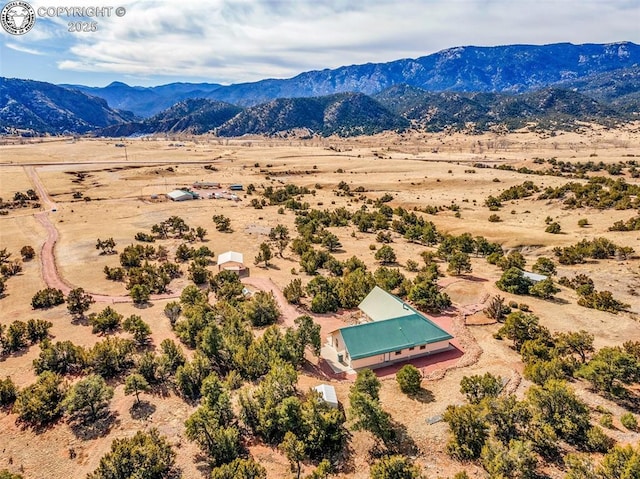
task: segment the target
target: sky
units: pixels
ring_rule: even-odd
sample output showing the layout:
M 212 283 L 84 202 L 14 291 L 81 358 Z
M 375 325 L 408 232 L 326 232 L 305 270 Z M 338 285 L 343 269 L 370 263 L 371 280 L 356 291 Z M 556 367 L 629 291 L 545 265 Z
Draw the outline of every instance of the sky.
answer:
M 372 62 L 384 62 L 405 58 L 415 58 L 456 46 L 490 46 L 516 44 L 640 42 L 640 0 L 265 0 L 28 0 L 37 15 L 33 29 L 22 35 L 11 35 L 0 28 L 0 76 L 103 87 L 116 80 L 132 85 L 151 86 L 179 81 L 229 84 L 255 81 L 267 78 L 288 78 L 305 71 Z M 111 7 L 110 16 L 83 17 L 52 14 L 60 7 L 98 7 Z M 96 31 L 68 32 L 78 22 L 88 22 L 79 26 Z M 0 8 L 10 2 L 0 0 Z

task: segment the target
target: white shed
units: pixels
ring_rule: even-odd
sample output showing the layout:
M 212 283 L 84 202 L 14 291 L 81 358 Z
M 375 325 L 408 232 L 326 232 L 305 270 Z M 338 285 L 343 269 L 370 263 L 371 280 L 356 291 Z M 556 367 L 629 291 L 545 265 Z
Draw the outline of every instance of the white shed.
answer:
M 312 388 L 321 394 L 323 400 L 329 405 L 334 408 L 338 408 L 339 403 L 337 397 L 335 389 L 332 385 L 322 384 Z
M 223 270 L 235 272 L 237 274 L 241 277 L 247 276 L 249 273 L 249 269 L 244 265 L 243 260 L 243 254 L 238 252 L 228 251 L 219 255 L 217 261 L 218 271 Z
M 195 196 L 191 193 L 187 191 L 181 190 L 174 190 L 168 193 L 167 192 L 167 197 L 174 201 L 180 201 L 193 200 Z
M 229 270 L 235 265 L 239 265 L 243 266 L 243 254 L 238 252 L 230 251 L 226 251 L 228 252 L 223 253 L 218 256 L 217 265 L 220 269 L 220 267 L 231 263 Z
M 544 280 L 548 279 L 548 276 L 540 274 L 532 273 L 534 272 L 523 271 L 523 277 L 524 277 L 530 280 L 534 283 L 537 283 Z

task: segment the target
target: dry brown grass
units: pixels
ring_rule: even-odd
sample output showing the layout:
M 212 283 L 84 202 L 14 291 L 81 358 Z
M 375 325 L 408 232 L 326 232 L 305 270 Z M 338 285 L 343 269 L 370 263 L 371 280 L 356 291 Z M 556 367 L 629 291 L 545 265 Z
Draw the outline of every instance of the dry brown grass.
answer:
M 607 228 L 616 220 L 631 217 L 630 211 L 564 210 L 558 204 L 521 200 L 506 204 L 499 213 L 502 223 L 488 223 L 489 210 L 481 204 L 486 197 L 531 178 L 539 186 L 557 186 L 569 180 L 561 178 L 519 175 L 511 172 L 476 168 L 474 173 L 464 173 L 475 162 L 533 167 L 533 157 L 580 161 L 617 162 L 632 154 L 640 158 L 640 134 L 637 127 L 618 131 L 594 130 L 584 134 L 567 133 L 554 136 L 523 133 L 500 136 L 489 134 L 474 136 L 417 133 L 349 139 L 275 140 L 258 138 L 227 140 L 203 137 L 181 139 L 184 147 L 168 146 L 176 140 L 126 140 L 128 162 L 124 161 L 124 149 L 114 147 L 114 141 L 100 139 L 72 141 L 49 140 L 0 145 L 0 197 L 7 198 L 32 186 L 22 167 L 32 164 L 59 208 L 49 215 L 61 234 L 56 250 L 60 271 L 66 280 L 89 291 L 112 295 L 127 294 L 122 284 L 105 280 L 102 267 L 118 265 L 118 256 L 100 256 L 94 247 L 97 238 L 114 237 L 120 249 L 133 242 L 133 235 L 172 215 L 180 215 L 192 226 L 204 226 L 209 232 L 206 245 L 217 254 L 230 249 L 241 251 L 252 268 L 252 276 L 270 278 L 282 288 L 300 266 L 291 251 L 276 259 L 269 270 L 251 264 L 265 235 L 260 233 L 280 223 L 295 231 L 293 213 L 277 214 L 275 206 L 257 210 L 249 206 L 250 196 L 238 203 L 210 200 L 179 203 L 150 201 L 148 197 L 200 180 L 261 186 L 289 183 L 316 189 L 316 195 L 303 198 L 316 208 L 360 207 L 362 203 L 332 193 L 339 181 L 345 181 L 353 188 L 363 186 L 369 199 L 392 193 L 392 206 L 461 205 L 461 219 L 450 210 L 428 217 L 440 230 L 458 234 L 466 231 L 503 243 L 506 248 L 522 247 L 530 265 L 541 255 L 551 256 L 552 247 L 604 235 L 621 244 L 639 248 L 639 233 L 608 233 Z M 94 469 L 114 437 L 130 435 L 138 429 L 156 426 L 175 444 L 184 477 L 202 477 L 194 463 L 197 447 L 184 439 L 183 421 L 193 409 L 175 396 L 148 398 L 156 409 L 147 420 L 132 419 L 129 410 L 133 401 L 118 384 L 111 407 L 117 419 L 106 436 L 88 440 L 79 439 L 64 421 L 41 435 L 15 426 L 15 415 L 0 413 L 0 468 L 23 469 L 26 478 L 82 477 Z M 499 325 L 473 326 L 465 333 L 478 349 L 461 359 L 467 367 L 451 370 L 441 379 L 422 383 L 434 400 L 421 402 L 401 394 L 393 378 L 383 381 L 382 405 L 405 427 L 419 449 L 417 460 L 429 476 L 448 476 L 464 468 L 478 475 L 476 466 L 461 466 L 443 453 L 448 431 L 445 423 L 427 426 L 424 419 L 442 413 L 447 405 L 463 401 L 457 387 L 462 376 L 486 372 L 515 378 L 522 368 L 516 353 L 491 337 Z M 629 339 L 640 339 L 637 323 L 631 314 L 613 315 L 577 307 L 574 292 L 563 289 L 557 302 L 506 296 L 529 305 L 551 331 L 586 329 L 596 335 L 596 346 L 615 345 Z M 73 325 L 63 305 L 45 312 L 32 312 L 29 299 L 43 286 L 38 258 L 26 264 L 22 274 L 7 281 L 8 295 L 0 301 L 0 319 L 4 325 L 12 320 L 38 317 L 52 321 L 54 338 L 88 346 L 99 340 L 87 326 Z M 560 269 L 561 276 L 583 271 L 593 277 L 598 289 L 609 289 L 640 314 L 640 303 L 631 290 L 640 290 L 639 260 L 620 261 L 611 260 Z M 481 259 L 473 259 L 474 277 L 486 281 L 448 280 L 446 289 L 458 307 L 471 307 L 497 292 L 494 283 L 501 272 Z M 21 245 L 30 244 L 39 252 L 45 232 L 33 217 L 34 210 L 22 209 L 0 218 L 1 244 L 17 256 Z M 376 235 L 356 232 L 350 227 L 333 229 L 343 244 L 339 260 L 355 255 L 375 268 L 371 245 Z M 114 306 L 125 316 L 135 312 L 151 325 L 155 346 L 164 338 L 175 338 L 162 311 L 165 301 L 140 310 L 127 303 Z M 38 355 L 38 346 L 0 362 L 1 375 L 11 375 L 21 388 L 35 380 L 30 362 Z M 354 433 L 351 443 L 353 455 L 349 468 L 337 477 L 368 478 L 368 452 L 373 443 L 366 433 Z M 284 477 L 289 473 L 286 459 L 273 449 L 258 445 L 250 447 L 252 454 L 269 468 L 269 477 Z M 393 236 L 400 266 L 426 249 Z M 216 232 L 211 216 L 221 213 L 232 218 L 233 234 Z M 546 215 L 560 221 L 565 235 L 543 233 Z M 349 381 L 334 381 L 341 401 L 347 406 Z M 302 391 L 320 382 L 318 378 L 306 373 L 299 378 Z M 76 190 L 93 199 L 88 202 L 72 199 Z M 592 226 L 579 229 L 577 220 L 587 216 Z M 584 390 L 583 396 L 593 403 L 603 400 Z M 73 182 L 78 171 L 88 174 L 82 182 Z M 519 395 L 528 386 L 525 380 L 514 391 Z M 178 292 L 187 280 L 170 284 Z M 173 250 L 179 243 L 171 239 L 167 244 Z M 77 453 L 75 460 L 68 457 L 71 447 Z M 97 311 L 106 305 L 97 303 L 91 311 Z M 202 168 L 214 164 L 218 172 Z M 559 477 L 559 471 L 551 470 L 552 477 Z M 310 278 L 301 273 L 304 283 Z

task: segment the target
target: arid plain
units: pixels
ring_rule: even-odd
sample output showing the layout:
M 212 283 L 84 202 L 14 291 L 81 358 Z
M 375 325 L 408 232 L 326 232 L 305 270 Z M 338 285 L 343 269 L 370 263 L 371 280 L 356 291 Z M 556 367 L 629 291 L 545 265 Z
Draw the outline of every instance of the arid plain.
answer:
M 619 128 L 585 127 L 583 132 L 487 134 L 482 135 L 409 133 L 350 138 L 262 138 L 222 139 L 209 136 L 112 140 L 80 138 L 4 139 L 0 143 L 0 197 L 7 200 L 41 182 L 52 203 L 41 197 L 41 208 L 16 208 L 0 218 L 0 245 L 18 258 L 21 246 L 30 245 L 37 251 L 34 259 L 23 263 L 23 272 L 6 280 L 6 294 L 0 301 L 0 323 L 37 318 L 51 321 L 54 338 L 89 347 L 101 339 L 87 324 L 74 324 L 64 305 L 43 311 L 30 308 L 33 294 L 46 287 L 41 259 L 47 232 L 35 215 L 44 212 L 59 234 L 54 253 L 59 277 L 70 287 L 81 287 L 100 298 L 89 311 L 98 312 L 110 303 L 122 315 L 139 314 L 151 326 L 153 346 L 167 337 L 178 341 L 162 309 L 171 298 L 154 301 L 143 309 L 123 300 L 127 293 L 123 283 L 106 280 L 103 268 L 118 266 L 118 255 L 100 255 L 95 240 L 113 237 L 118 251 L 135 242 L 134 235 L 175 214 L 208 231 L 205 243 L 216 255 L 231 250 L 242 252 L 258 287 L 272 281 L 279 290 L 296 276 L 306 283 L 312 278 L 299 271 L 298 256 L 288 249 L 267 269 L 252 263 L 271 228 L 283 223 L 295 237 L 295 215 L 288 209 L 278 214 L 278 205 L 256 209 L 251 203 L 267 186 L 298 185 L 316 192 L 303 198 L 312 208 L 333 209 L 342 206 L 356 212 L 367 200 L 392 195 L 389 206 L 407 208 L 444 207 L 435 214 L 421 213 L 444 233 L 482 235 L 506 249 L 521 251 L 530 267 L 540 256 L 554 257 L 553 248 L 603 236 L 620 245 L 635 248 L 635 257 L 601 260 L 570 266 L 558 265 L 558 277 L 585 273 L 593 279 L 597 290 L 609 290 L 631 308 L 617 315 L 580 307 L 575 292 L 563 286 L 553 301 L 503 293 L 494 285 L 502 272 L 483 258 L 472 257 L 473 272 L 459 277 L 446 275 L 438 281 L 455 306 L 436 318 L 458 338 L 463 355 L 453 360 L 425 365 L 423 388 L 431 393 L 429 400 L 412 399 L 401 393 L 393 375 L 382 376 L 381 405 L 405 428 L 419 450 L 415 458 L 427 477 L 447 477 L 465 469 L 471 477 L 485 477 L 482 467 L 456 462 L 444 452 L 449 430 L 444 422 L 428 425 L 426 419 L 443 413 L 447 405 L 464 401 L 458 387 L 462 376 L 487 372 L 510 379 L 506 388 L 520 397 L 531 383 L 522 378 L 523 364 L 509 341 L 498 341 L 492 336 L 500 326 L 489 322 L 481 311 L 489 298 L 497 294 L 528 306 L 552 332 L 586 330 L 594 335 L 596 348 L 619 345 L 628 340 L 640 340 L 640 231 L 610 232 L 611 224 L 637 216 L 637 210 L 568 209 L 560 200 L 536 200 L 536 196 L 503 202 L 499 222 L 488 222 L 491 213 L 484 203 L 486 198 L 529 180 L 542 190 L 577 180 L 566 177 L 518 173 L 498 166 L 541 170 L 550 166 L 535 159 L 612 164 L 640 158 L 640 124 Z M 118 420 L 100 437 L 84 437 L 62 420 L 47 430 L 35 432 L 16 423 L 16 414 L 0 411 L 0 466 L 30 478 L 79 478 L 94 470 L 114 438 L 132 435 L 137 430 L 157 427 L 174 445 L 184 478 L 205 477 L 197 446 L 184 437 L 184 421 L 196 408 L 174 394 L 147 397 L 155 410 L 146 419 L 133 419 L 129 411 L 135 399 L 125 395 L 122 381 L 112 381 L 116 393 L 109 406 Z M 242 191 L 238 202 L 215 199 L 174 202 L 164 199 L 164 193 L 198 181 L 220 182 L 223 189 L 235 183 L 256 185 L 253 195 Z M 334 255 L 341 261 L 355 255 L 373 269 L 378 265 L 370 248 L 377 236 L 352 227 L 331 228 L 343 245 Z M 0 376 L 10 376 L 21 389 L 36 380 L 32 364 L 41 349 L 36 345 L 0 360 Z M 349 465 L 334 477 L 368 478 L 369 450 L 374 442 L 368 432 L 351 433 Z M 338 379 L 326 376 L 311 356 L 309 365 L 300 373 L 300 391 L 325 381 L 334 385 L 345 410 L 352 378 Z M 289 462 L 277 449 L 249 443 L 250 454 L 267 468 L 270 478 L 289 477 Z M 397 265 L 409 277 L 416 275 L 403 267 L 410 259 L 421 262 L 420 253 L 429 248 L 392 233 Z M 574 382 L 577 393 L 591 408 L 603 405 L 619 417 L 623 408 L 588 390 L 587 383 Z M 324 333 L 350 320 L 350 311 L 314 316 Z M 606 432 L 620 442 L 638 443 L 640 435 L 622 428 Z M 217 232 L 211 216 L 223 214 L 231 219 L 231 233 Z M 339 182 L 365 190 L 352 196 L 336 195 Z M 186 275 L 168 285 L 174 298 L 188 282 Z M 547 216 L 562 226 L 561 234 L 545 233 Z M 545 471 L 550 477 L 563 477 L 560 468 L 548 465 Z M 634 185 L 640 182 L 626 171 L 619 177 Z M 589 227 L 579 227 L 580 218 L 588 218 Z M 605 170 L 590 175 L 610 176 Z M 174 252 L 179 242 L 168 243 Z

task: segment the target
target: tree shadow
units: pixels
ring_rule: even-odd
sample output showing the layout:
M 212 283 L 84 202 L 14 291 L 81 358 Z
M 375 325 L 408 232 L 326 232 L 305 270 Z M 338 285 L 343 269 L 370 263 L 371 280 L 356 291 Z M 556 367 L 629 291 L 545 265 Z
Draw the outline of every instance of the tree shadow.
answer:
M 133 306 L 137 309 L 149 309 L 154 307 L 154 306 L 153 302 L 147 301 L 148 302 L 140 303 L 135 303 L 134 301 Z
M 210 458 L 202 452 L 197 452 L 194 457 L 194 462 L 199 472 L 205 477 L 210 477 L 212 469 L 213 469 L 210 462 Z
M 98 414 L 96 418 L 92 420 L 87 416 L 76 416 L 71 418 L 68 422 L 73 434 L 79 439 L 84 441 L 96 439 L 108 435 L 114 426 L 118 426 L 121 422 L 118 418 L 118 413 L 109 410 L 105 410 Z
M 150 391 L 152 395 L 156 395 L 162 398 L 166 398 L 170 395 L 170 391 L 172 389 L 166 385 L 168 384 L 162 383 L 157 383 L 159 384 L 155 384 L 151 385 L 151 391 Z
M 460 274 L 462 275 L 457 276 L 466 281 L 475 282 L 488 282 L 489 280 L 485 278 L 480 277 L 469 274 Z
M 415 400 L 419 402 L 427 404 L 435 401 L 435 397 L 432 392 L 428 390 L 421 387 L 417 393 L 409 395 L 410 398 Z
M 87 317 L 85 315 L 79 316 L 81 315 L 74 315 L 71 321 L 71 324 L 74 325 L 89 326 L 89 322 Z
M 332 463 L 336 464 L 336 468 L 335 472 L 338 473 L 348 475 L 353 474 L 356 470 L 355 457 L 356 453 L 351 444 L 351 435 L 348 431 L 345 435 L 344 444 L 338 457 Z
M 625 388 L 618 396 L 607 394 L 606 397 L 615 403 L 619 406 L 626 409 L 631 412 L 636 414 L 640 414 L 640 396 L 636 393 Z
M 134 402 L 132 406 L 130 407 L 129 412 L 132 418 L 136 420 L 145 420 L 149 418 L 156 410 L 156 406 L 148 401 L 144 400 L 140 400 L 139 402 Z
M 378 459 L 388 455 L 394 455 L 415 456 L 418 452 L 418 448 L 414 440 L 408 433 L 406 426 L 393 420 L 391 422 L 391 428 L 393 429 L 394 437 L 386 443 L 378 439 L 369 451 L 370 456 L 373 458 Z
M 392 421 L 392 426 L 395 432 L 395 440 L 390 444 L 388 446 L 391 452 L 407 456 L 415 456 L 418 452 L 418 448 L 413 438 L 408 433 L 407 427 L 404 425 L 395 421 Z

